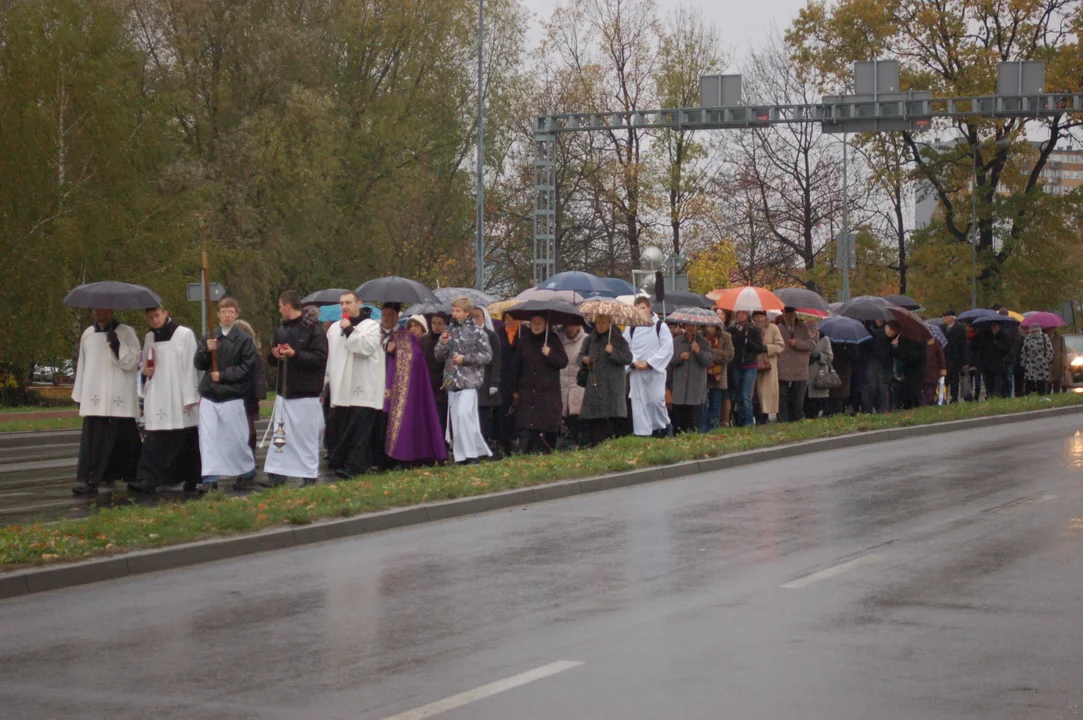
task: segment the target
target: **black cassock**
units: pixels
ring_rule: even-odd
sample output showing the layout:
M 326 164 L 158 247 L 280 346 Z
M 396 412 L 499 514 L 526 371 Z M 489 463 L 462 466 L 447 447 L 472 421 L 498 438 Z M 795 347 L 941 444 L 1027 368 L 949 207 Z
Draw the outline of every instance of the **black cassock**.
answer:
M 140 456 L 141 442 L 135 418 L 88 416 L 83 418 L 80 450 L 77 471 L 77 480 L 92 486 L 115 481 L 132 482 L 135 478 Z
M 199 427 L 192 427 L 183 429 L 148 431 L 143 443 L 136 474 L 137 481 L 151 487 L 184 483 L 188 486 L 193 486 L 201 481 L 201 457 L 199 447 Z

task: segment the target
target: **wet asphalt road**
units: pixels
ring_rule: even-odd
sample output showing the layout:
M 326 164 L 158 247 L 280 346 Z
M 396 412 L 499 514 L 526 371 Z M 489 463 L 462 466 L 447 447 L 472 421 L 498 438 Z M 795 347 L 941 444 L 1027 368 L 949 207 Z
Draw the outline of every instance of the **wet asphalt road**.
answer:
M 0 602 L 0 718 L 317 718 L 418 720 L 737 718 L 1074 718 L 1083 715 L 1083 437 L 1077 416 L 826 453 L 197 567 Z

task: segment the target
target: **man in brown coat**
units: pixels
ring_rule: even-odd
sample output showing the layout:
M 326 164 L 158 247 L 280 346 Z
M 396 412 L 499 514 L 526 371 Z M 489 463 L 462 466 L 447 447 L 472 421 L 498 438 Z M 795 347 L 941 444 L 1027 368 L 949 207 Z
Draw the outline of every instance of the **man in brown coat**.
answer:
M 778 422 L 793 422 L 802 420 L 804 416 L 804 405 L 808 381 L 810 354 L 815 345 L 805 324 L 797 318 L 795 308 L 787 306 L 777 323 L 785 345 L 784 352 L 778 357 L 779 401 Z

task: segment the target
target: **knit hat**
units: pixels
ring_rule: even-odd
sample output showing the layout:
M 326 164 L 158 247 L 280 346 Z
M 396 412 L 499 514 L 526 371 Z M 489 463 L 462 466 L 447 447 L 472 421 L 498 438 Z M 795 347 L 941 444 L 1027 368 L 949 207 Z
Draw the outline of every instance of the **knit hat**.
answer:
M 423 315 L 413 315 L 408 318 L 407 326 L 411 322 L 416 322 L 422 326 L 424 333 L 428 333 L 429 329 L 427 321 Z

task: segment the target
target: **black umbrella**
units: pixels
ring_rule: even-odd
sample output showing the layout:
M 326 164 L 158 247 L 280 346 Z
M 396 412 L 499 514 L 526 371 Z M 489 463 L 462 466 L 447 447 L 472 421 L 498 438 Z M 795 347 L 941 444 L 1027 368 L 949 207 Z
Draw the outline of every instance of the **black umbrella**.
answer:
M 919 311 L 923 309 L 922 305 L 908 296 L 896 294 L 883 296 L 884 300 L 893 305 L 912 311 Z
M 783 288 L 774 290 L 774 294 L 788 306 L 798 309 L 814 309 L 826 312 L 831 312 L 831 306 L 822 296 L 815 292 L 806 288 Z
M 671 308 L 684 307 L 691 307 L 707 309 L 711 309 L 715 307 L 715 303 L 704 296 L 690 292 L 682 291 L 666 291 L 664 294 L 664 301 L 665 305 Z M 652 296 L 653 312 L 661 314 L 663 311 L 663 303 L 657 300 L 657 296 Z
M 332 305 L 338 305 L 342 294 L 351 291 L 344 288 L 332 288 L 315 292 L 301 299 L 302 305 L 315 305 L 319 306 Z
M 889 310 L 887 303 L 864 300 L 854 300 L 844 304 L 836 310 L 836 314 L 863 322 L 868 321 L 889 321 L 896 318 Z
M 504 315 L 520 320 L 529 320 L 536 315 L 544 315 L 550 324 L 583 323 L 583 318 L 575 306 L 559 301 L 543 301 L 533 300 L 523 302 L 513 306 L 504 312 Z
M 396 276 L 389 276 L 368 281 L 357 288 L 356 292 L 363 301 L 379 303 L 428 303 L 438 304 L 442 302 L 429 289 L 417 281 Z
M 529 320 L 536 315 L 544 315 L 546 319 L 546 332 L 545 344 L 548 345 L 548 328 L 553 324 L 566 324 L 570 323 L 583 325 L 584 319 L 575 306 L 559 301 L 547 301 L 533 300 L 520 303 L 504 311 L 504 316 L 520 320 Z
M 63 300 L 65 306 L 75 308 L 125 310 L 147 309 L 160 306 L 162 302 L 160 296 L 145 286 L 113 281 L 104 281 L 80 285 L 71 290 Z
M 1008 325 L 1021 325 L 1020 321 L 1009 316 L 997 314 L 993 314 L 980 317 L 971 322 L 976 327 L 982 327 L 989 326 L 993 324 Z

